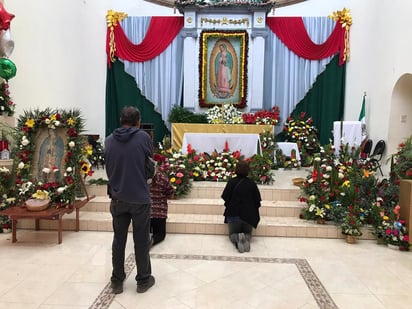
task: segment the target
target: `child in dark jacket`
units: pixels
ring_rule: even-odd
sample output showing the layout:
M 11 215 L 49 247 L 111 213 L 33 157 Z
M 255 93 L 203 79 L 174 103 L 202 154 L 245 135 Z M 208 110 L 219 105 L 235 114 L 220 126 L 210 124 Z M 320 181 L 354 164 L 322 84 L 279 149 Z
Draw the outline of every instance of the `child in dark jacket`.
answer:
M 152 246 L 164 240 L 166 235 L 166 222 L 168 210 L 168 203 L 167 198 L 169 198 L 173 195 L 174 191 L 172 186 L 170 183 L 168 178 L 162 171 L 161 163 L 163 162 L 165 158 L 159 155 L 154 156 L 155 161 L 157 161 L 159 166 L 156 167 L 156 174 L 152 180 L 150 187 L 151 203 L 151 224 L 152 242 Z

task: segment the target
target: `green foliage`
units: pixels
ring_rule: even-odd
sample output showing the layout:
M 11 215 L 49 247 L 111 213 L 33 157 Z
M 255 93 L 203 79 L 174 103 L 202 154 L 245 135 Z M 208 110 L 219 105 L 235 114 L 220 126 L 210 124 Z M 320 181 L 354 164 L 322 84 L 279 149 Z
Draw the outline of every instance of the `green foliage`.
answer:
M 190 111 L 182 107 L 176 105 L 171 109 L 168 120 L 171 123 L 209 123 L 205 114 L 197 114 Z

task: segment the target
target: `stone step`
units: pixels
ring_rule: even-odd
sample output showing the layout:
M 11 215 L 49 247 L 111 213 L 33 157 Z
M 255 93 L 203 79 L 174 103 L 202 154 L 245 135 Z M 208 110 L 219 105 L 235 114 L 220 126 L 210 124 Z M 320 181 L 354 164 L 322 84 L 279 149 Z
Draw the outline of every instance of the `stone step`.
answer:
M 261 216 L 261 221 L 253 234 L 260 236 L 274 237 L 278 236 L 289 237 L 330 238 L 343 238 L 339 227 L 333 224 L 321 224 L 293 217 L 273 217 Z M 225 224 L 223 215 L 193 214 L 169 214 L 167 221 L 167 233 L 209 234 L 220 235 L 227 235 L 227 225 Z M 112 219 L 110 213 L 106 212 L 94 212 L 80 211 L 80 231 L 112 231 Z M 67 231 L 75 229 L 75 219 L 74 214 L 67 214 L 63 220 L 63 230 Z M 45 230 L 56 230 L 57 226 L 57 221 L 49 220 L 40 220 L 40 229 Z M 18 225 L 18 229 L 34 229 L 34 220 L 19 220 Z M 363 234 L 359 239 L 375 239 L 375 236 L 371 234 L 371 229 L 366 227 L 362 229 Z
M 262 200 L 271 201 L 298 201 L 300 193 L 300 189 L 297 187 L 290 186 L 288 182 L 283 188 L 281 184 L 271 185 L 258 185 L 261 195 Z M 193 182 L 192 187 L 188 195 L 181 198 L 194 199 L 220 199 L 222 192 L 224 188 L 225 184 L 224 182 Z M 86 185 L 89 195 L 103 196 L 107 196 L 107 186 L 103 185 Z
M 209 214 L 218 215 L 223 214 L 224 210 L 223 199 L 201 199 L 181 198 L 183 199 L 168 200 L 169 209 L 169 213 L 182 214 Z M 264 201 L 261 202 L 260 214 L 263 216 L 282 217 L 299 217 L 302 208 L 305 204 L 298 201 Z M 81 211 L 106 212 L 110 212 L 110 199 L 106 196 L 97 196 L 83 207 Z

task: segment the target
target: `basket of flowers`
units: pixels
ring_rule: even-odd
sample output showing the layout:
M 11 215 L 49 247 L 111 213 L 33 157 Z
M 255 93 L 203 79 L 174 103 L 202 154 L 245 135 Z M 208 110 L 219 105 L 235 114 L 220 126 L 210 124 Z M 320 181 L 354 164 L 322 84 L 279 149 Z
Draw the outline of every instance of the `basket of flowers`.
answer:
M 37 190 L 32 196 L 33 198 L 27 200 L 25 203 L 27 210 L 32 211 L 41 211 L 46 209 L 49 207 L 50 201 L 49 195 L 47 191 L 43 190 Z

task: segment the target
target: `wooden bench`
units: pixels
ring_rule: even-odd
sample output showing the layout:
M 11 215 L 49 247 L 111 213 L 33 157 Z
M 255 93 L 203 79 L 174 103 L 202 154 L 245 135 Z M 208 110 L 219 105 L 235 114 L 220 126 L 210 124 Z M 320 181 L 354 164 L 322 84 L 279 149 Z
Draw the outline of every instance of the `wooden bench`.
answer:
M 17 242 L 16 231 L 17 220 L 22 219 L 35 219 L 35 229 L 36 231 L 40 229 L 40 225 L 39 223 L 40 219 L 49 220 L 57 220 L 58 222 L 57 233 L 58 231 L 58 244 L 62 244 L 62 231 L 63 223 L 62 219 L 65 214 L 69 214 L 75 211 L 76 217 L 76 224 L 75 231 L 78 232 L 80 228 L 79 225 L 79 210 L 96 196 L 94 195 L 81 200 L 76 200 L 72 207 L 68 208 L 51 208 L 41 211 L 30 211 L 23 205 L 8 208 L 1 211 L 0 210 L 0 214 L 8 216 L 12 222 L 12 243 Z

